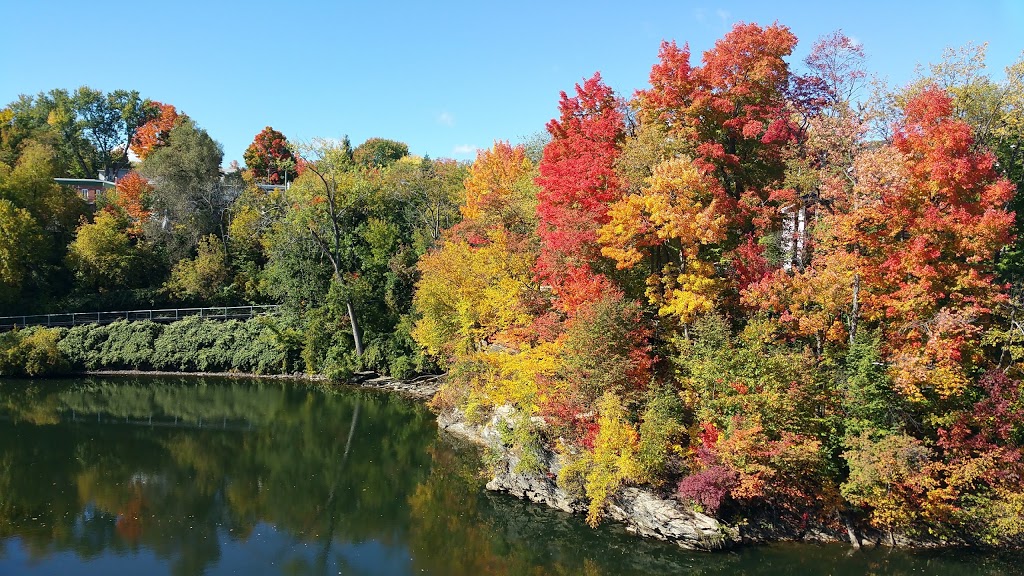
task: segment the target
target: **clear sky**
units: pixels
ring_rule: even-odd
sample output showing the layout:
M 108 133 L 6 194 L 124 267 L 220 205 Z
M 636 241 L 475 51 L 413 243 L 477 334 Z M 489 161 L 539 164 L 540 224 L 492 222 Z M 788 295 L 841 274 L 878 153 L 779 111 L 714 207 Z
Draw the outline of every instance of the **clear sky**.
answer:
M 413 154 L 469 159 L 496 139 L 516 141 L 540 131 L 557 112 L 558 93 L 600 70 L 607 83 L 626 97 L 645 85 L 663 38 L 689 43 L 696 58 L 739 21 L 787 24 L 801 41 L 790 63 L 799 64 L 817 37 L 839 28 L 865 46 L 870 70 L 898 85 L 912 80 L 916 65 L 938 61 L 945 47 L 988 42 L 990 71 L 996 77 L 1024 51 L 1024 0 L 801 2 L 754 0 L 743 2 L 670 1 L 660 2 L 505 2 L 481 0 L 465 2 L 311 2 L 303 0 L 229 2 L 220 0 L 151 2 L 62 1 L 6 2 L 0 17 L 0 106 L 21 94 L 86 85 L 106 91 L 121 88 L 140 90 L 141 96 L 176 105 L 224 145 L 225 161 L 239 160 L 256 133 L 269 124 L 292 140 L 349 135 L 355 145 L 374 135 L 406 142 Z

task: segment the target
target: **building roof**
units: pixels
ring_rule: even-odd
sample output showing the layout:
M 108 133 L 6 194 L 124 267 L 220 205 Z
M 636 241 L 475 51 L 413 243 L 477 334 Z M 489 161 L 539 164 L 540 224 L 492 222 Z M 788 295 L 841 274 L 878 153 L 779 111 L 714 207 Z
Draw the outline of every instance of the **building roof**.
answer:
M 65 178 L 53 178 L 57 183 L 68 186 L 77 187 L 86 187 L 97 188 L 101 187 L 106 188 L 112 188 L 117 187 L 115 183 L 110 181 L 95 179 Z

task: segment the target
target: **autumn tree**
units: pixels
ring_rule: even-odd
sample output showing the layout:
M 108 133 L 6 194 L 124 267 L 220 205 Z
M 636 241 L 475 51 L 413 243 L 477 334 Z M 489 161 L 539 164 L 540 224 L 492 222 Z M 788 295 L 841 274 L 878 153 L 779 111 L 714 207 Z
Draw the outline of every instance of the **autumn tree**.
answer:
M 599 231 L 603 254 L 615 260 L 619 268 L 631 268 L 643 262 L 650 267 L 647 294 L 652 304 L 657 306 L 660 315 L 673 317 L 686 326 L 699 315 L 714 310 L 718 294 L 723 288 L 714 266 L 715 251 L 727 237 L 727 214 L 722 210 L 728 201 L 719 181 L 710 175 L 689 158 L 682 157 L 664 162 L 655 168 L 646 188 L 639 193 L 631 194 L 612 206 L 609 212 L 610 221 Z
M 252 171 L 257 181 L 273 184 L 285 183 L 296 179 L 296 159 L 284 135 L 268 126 L 258 133 L 243 155 L 247 168 Z
M 152 194 L 154 189 L 147 180 L 136 172 L 132 171 L 117 182 L 116 191 L 111 203 L 119 210 L 123 212 L 130 222 L 129 230 L 134 234 L 141 234 L 143 226 L 147 223 L 152 213 L 149 209 Z
M 976 362 L 980 323 L 1006 296 L 994 280 L 994 257 L 1009 239 L 1014 216 L 1004 208 L 1014 192 L 1010 182 L 996 173 L 994 155 L 975 149 L 972 129 L 965 123 L 952 117 L 951 98 L 938 88 L 927 88 L 907 103 L 905 123 L 896 130 L 894 148 L 902 162 L 897 180 L 871 182 L 876 199 L 862 209 L 872 216 L 850 231 L 862 235 L 859 241 L 868 260 L 864 280 L 864 317 L 872 322 L 884 322 L 889 328 L 889 357 L 893 361 L 897 388 L 913 397 L 929 389 L 942 396 L 959 393 L 966 386 L 968 366 Z M 863 225 L 872 226 L 871 234 Z
M 359 218 L 359 208 L 364 198 L 365 189 L 352 171 L 352 160 L 349 149 L 325 140 L 318 140 L 303 146 L 303 167 L 305 178 L 296 183 L 302 203 L 296 205 L 293 216 L 316 246 L 320 255 L 330 264 L 332 284 L 340 290 L 349 322 L 356 354 L 362 356 L 363 345 L 352 284 L 358 277 L 349 241 Z
M 68 261 L 80 284 L 90 289 L 101 291 L 107 291 L 137 284 L 140 278 L 138 274 L 142 256 L 136 249 L 128 231 L 128 220 L 109 210 L 102 210 L 96 216 L 93 222 L 83 222 L 78 229 L 76 238 L 69 247 Z
M 167 145 L 171 131 L 177 124 L 180 118 L 188 118 L 178 113 L 173 105 L 152 101 L 149 107 L 146 122 L 139 126 L 132 137 L 131 144 L 131 150 L 143 161 L 157 148 Z
M 662 43 L 658 62 L 651 70 L 651 88 L 637 92 L 636 99 L 641 122 L 665 124 L 673 136 L 687 140 L 695 160 L 719 179 L 730 197 L 755 208 L 765 200 L 765 186 L 781 175 L 780 149 L 793 136 L 793 127 L 789 121 L 786 97 L 790 74 L 785 58 L 792 52 L 797 40 L 787 27 L 777 24 L 768 27 L 740 23 L 704 53 L 699 67 L 691 67 L 689 47 L 680 48 L 673 42 Z
M 431 353 L 447 361 L 480 350 L 496 338 L 527 329 L 533 321 L 528 301 L 535 299 L 537 288 L 530 278 L 536 258 L 533 228 L 536 189 L 531 181 L 536 174 L 522 147 L 497 141 L 490 149 L 480 151 L 464 183 L 465 203 L 462 207 L 463 220 L 449 232 L 437 250 L 424 256 L 419 263 L 421 278 L 414 303 L 421 316 L 413 332 L 417 341 Z
M 571 98 L 563 91 L 560 96 L 559 118 L 550 121 L 546 127 L 552 138 L 545 146 L 539 166 L 537 210 L 541 248 L 537 269 L 538 277 L 553 286 L 570 309 L 575 309 L 576 302 L 599 298 L 601 280 L 595 277 L 594 263 L 600 257 L 596 242 L 598 229 L 608 222 L 608 206 L 621 197 L 622 191 L 614 166 L 625 131 L 623 104 L 601 80 L 600 73 L 595 74 L 581 85 L 576 84 L 576 95 Z
M 480 151 L 464 182 L 464 205 L 460 208 L 463 220 L 457 229 L 470 243 L 485 242 L 486 230 L 501 228 L 521 236 L 532 233 L 536 225 L 535 208 L 536 204 L 535 187 L 530 178 L 535 177 L 534 168 L 528 159 L 522 146 L 512 146 L 506 142 L 495 142 L 492 148 Z

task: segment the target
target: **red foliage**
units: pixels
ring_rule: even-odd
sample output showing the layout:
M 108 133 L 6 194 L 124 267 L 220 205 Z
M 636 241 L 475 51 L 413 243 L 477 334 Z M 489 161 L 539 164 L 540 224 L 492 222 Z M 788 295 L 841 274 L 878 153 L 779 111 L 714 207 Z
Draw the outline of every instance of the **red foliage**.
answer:
M 948 461 L 954 466 L 963 467 L 972 460 L 991 459 L 998 462 L 998 467 L 982 466 L 985 471 L 981 479 L 990 483 L 1005 480 L 1015 481 L 1024 476 L 1024 448 L 1015 444 L 1015 435 L 1024 431 L 1024 404 L 1021 382 L 1010 378 L 1000 371 L 994 369 L 982 376 L 978 382 L 983 396 L 971 409 L 960 414 L 952 426 L 939 429 L 938 444 L 946 453 Z
M 608 281 L 594 276 L 591 265 L 599 256 L 596 231 L 608 221 L 608 206 L 622 196 L 622 187 L 612 165 L 620 153 L 619 145 L 624 133 L 623 105 L 597 73 L 582 85 L 576 84 L 576 96 L 571 98 L 563 91 L 559 106 L 560 118 L 550 121 L 546 127 L 553 138 L 545 148 L 539 167 L 540 176 L 536 181 L 542 188 L 538 194 L 537 214 L 539 219 L 538 235 L 541 241 L 541 250 L 536 269 L 539 278 L 554 287 L 566 310 L 573 310 L 580 302 L 591 301 L 603 293 Z
M 296 158 L 292 152 L 284 135 L 268 126 L 255 136 L 253 141 L 244 153 L 243 157 L 247 166 L 258 181 L 276 184 L 295 179 L 297 175 L 297 163 Z
M 694 501 L 701 505 L 708 514 L 714 514 L 719 508 L 722 502 L 739 483 L 739 474 L 727 466 L 719 465 L 714 465 L 686 477 L 679 482 L 677 492 L 680 497 Z
M 771 272 L 771 267 L 763 255 L 765 249 L 753 240 L 753 235 L 747 235 L 746 242 L 740 245 L 735 251 L 734 267 L 737 277 L 737 285 L 740 291 L 744 290 L 749 286 L 762 280 Z

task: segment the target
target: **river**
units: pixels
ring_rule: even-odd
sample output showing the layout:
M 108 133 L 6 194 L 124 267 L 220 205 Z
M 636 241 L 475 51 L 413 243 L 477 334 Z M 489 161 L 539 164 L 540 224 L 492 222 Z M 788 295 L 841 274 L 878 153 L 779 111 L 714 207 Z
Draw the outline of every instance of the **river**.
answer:
M 405 575 L 562 574 L 569 575 L 680 574 L 709 575 L 868 574 L 995 575 L 1024 573 L 1024 557 L 956 551 L 917 552 L 882 549 L 854 552 L 844 545 L 782 544 L 714 554 L 687 552 L 665 543 L 640 539 L 611 524 L 590 530 L 579 518 L 484 490 L 479 450 L 438 431 L 432 414 L 419 403 L 393 394 L 353 389 L 332 390 L 283 381 L 207 378 L 110 377 L 69 380 L 0 381 L 0 574 L 142 574 L 153 575 L 286 574 Z

